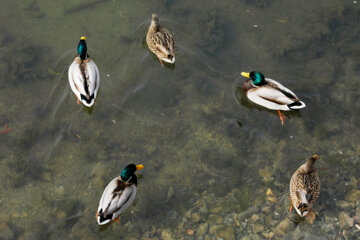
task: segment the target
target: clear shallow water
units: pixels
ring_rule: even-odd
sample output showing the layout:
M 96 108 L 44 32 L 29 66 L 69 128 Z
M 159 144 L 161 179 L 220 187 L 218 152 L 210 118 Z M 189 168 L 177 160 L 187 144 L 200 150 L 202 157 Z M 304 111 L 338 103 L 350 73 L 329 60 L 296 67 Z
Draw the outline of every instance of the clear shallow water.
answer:
M 0 124 L 15 128 L 11 133 L 0 135 L 0 180 L 2 184 L 0 191 L 0 239 L 94 239 L 99 237 L 133 239 L 150 238 L 199 239 L 200 224 L 209 224 L 205 239 L 240 239 L 247 236 L 251 239 L 264 239 L 266 233 L 275 232 L 274 238 L 318 237 L 359 239 L 359 233 L 354 226 L 340 224 L 342 213 L 352 217 L 360 214 L 359 203 L 359 75 L 359 5 L 349 1 L 295 1 L 242 1 L 238 2 L 148 1 L 59 1 L 3 1 L 0 16 Z M 260 70 L 267 76 L 277 80 L 294 91 L 308 105 L 304 110 L 288 114 L 283 127 L 275 113 L 255 106 L 246 100 L 242 92 L 240 71 Z M 103 189 L 128 163 L 142 163 L 145 167 L 141 172 L 136 203 L 121 216 L 121 223 L 99 228 L 96 223 L 95 214 Z M 306 158 L 316 153 L 320 155 L 319 167 L 329 169 L 321 171 L 322 191 L 315 209 L 320 213 L 313 224 L 296 220 L 294 214 L 288 214 L 288 185 L 291 175 Z M 68 85 L 67 68 L 75 56 L 75 49 L 81 35 L 86 35 L 89 52 L 100 70 L 101 86 L 95 107 L 89 111 L 78 105 Z M 176 65 L 171 69 L 161 66 L 143 43 L 152 12 L 159 14 L 161 23 L 175 34 L 177 45 Z M 269 200 L 265 193 L 268 188 L 272 189 L 275 199 Z M 288 224 L 285 231 L 279 228 L 280 223 Z M 240 215 L 250 209 L 250 216 Z M 253 226 L 264 226 L 261 231 Z M 270 225 L 265 216 L 271 216 Z

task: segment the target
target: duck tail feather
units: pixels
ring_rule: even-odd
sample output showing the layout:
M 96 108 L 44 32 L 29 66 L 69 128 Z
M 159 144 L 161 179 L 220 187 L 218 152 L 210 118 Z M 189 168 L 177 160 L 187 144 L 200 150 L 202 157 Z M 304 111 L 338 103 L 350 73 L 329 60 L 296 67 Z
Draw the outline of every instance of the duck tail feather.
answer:
M 104 214 L 102 211 L 102 209 L 101 209 L 98 215 L 98 219 L 97 217 L 98 223 L 99 225 L 103 225 L 111 221 L 109 220 L 112 220 L 113 214 L 109 214 L 105 215 Z
M 292 110 L 304 108 L 306 106 L 304 102 L 300 101 L 295 101 L 297 102 L 294 102 L 290 104 L 286 105 L 290 108 L 288 109 L 294 109 Z

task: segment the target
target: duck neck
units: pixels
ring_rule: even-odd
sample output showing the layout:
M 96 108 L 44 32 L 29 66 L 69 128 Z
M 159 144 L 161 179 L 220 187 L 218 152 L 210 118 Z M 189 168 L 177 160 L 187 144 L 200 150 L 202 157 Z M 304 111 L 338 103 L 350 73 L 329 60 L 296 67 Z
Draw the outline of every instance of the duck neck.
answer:
M 304 169 L 306 173 L 309 173 L 315 170 L 314 165 L 314 164 L 316 160 L 315 158 L 311 157 L 305 164 Z
M 246 94 L 250 89 L 257 87 L 253 85 L 251 79 L 247 79 L 244 83 L 243 85 L 243 89 Z
M 160 28 L 160 25 L 158 20 L 154 20 L 154 18 L 151 22 L 151 29 L 153 29 L 153 31 L 158 32 Z
M 263 79 L 255 79 L 257 80 L 252 80 L 251 83 L 253 87 L 258 87 L 262 86 L 266 84 L 266 81 Z
M 135 174 L 134 173 L 126 183 L 131 184 L 135 184 L 133 185 L 137 186 L 137 178 Z
M 78 45 L 78 53 L 79 57 L 81 60 L 85 60 L 87 57 L 87 46 L 85 40 L 80 40 L 79 44 Z

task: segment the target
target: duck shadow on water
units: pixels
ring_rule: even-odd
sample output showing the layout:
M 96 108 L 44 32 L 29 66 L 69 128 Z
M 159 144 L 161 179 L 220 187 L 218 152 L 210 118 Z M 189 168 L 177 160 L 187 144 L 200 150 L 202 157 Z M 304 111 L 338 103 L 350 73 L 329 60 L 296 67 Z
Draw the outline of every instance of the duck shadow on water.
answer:
M 83 111 L 89 114 L 93 114 L 92 113 L 94 109 L 96 104 L 92 105 L 91 107 L 87 107 L 83 105 L 82 104 L 83 108 Z
M 242 85 L 238 85 L 233 91 L 235 92 L 234 96 L 237 102 L 239 103 L 250 110 L 256 109 L 259 111 L 265 111 L 274 115 L 278 115 L 277 111 L 275 110 L 271 110 L 256 104 L 250 101 L 245 94 L 243 89 Z M 282 114 L 286 116 L 285 117 L 290 119 L 294 117 L 301 117 L 301 112 L 298 110 L 293 110 L 289 111 L 281 111 Z
M 104 225 L 102 225 L 98 226 L 99 233 L 100 232 L 104 232 L 115 222 L 111 221 L 110 222 Z
M 70 104 L 74 104 L 72 105 L 80 107 L 78 108 L 77 108 L 80 112 L 82 108 L 82 112 L 84 112 L 90 115 L 91 115 L 94 110 L 95 109 L 97 104 L 96 103 L 96 99 L 95 102 L 91 107 L 88 107 L 82 104 L 81 102 L 77 103 L 77 100 L 74 94 L 72 92 L 70 93 L 72 100 L 71 98 Z M 98 94 L 99 96 L 99 91 Z

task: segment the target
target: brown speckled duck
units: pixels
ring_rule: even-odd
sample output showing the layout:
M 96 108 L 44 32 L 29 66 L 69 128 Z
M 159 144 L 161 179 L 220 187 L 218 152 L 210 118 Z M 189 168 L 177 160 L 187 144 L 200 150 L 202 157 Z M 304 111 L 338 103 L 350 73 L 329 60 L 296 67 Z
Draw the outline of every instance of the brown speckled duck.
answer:
M 318 155 L 314 155 L 305 163 L 300 166 L 294 173 L 291 178 L 290 183 L 290 192 L 291 202 L 290 213 L 293 207 L 295 208 L 298 214 L 302 217 L 309 216 L 314 219 L 315 216 L 311 213 L 313 206 L 317 200 L 320 194 L 320 180 L 316 169 L 314 166 L 315 161 L 319 158 Z
M 154 53 L 158 58 L 160 62 L 164 61 L 173 64 L 175 61 L 175 41 L 173 35 L 165 28 L 160 25 L 158 16 L 154 13 L 153 12 L 152 17 L 151 24 L 147 33 L 146 38 L 147 44 L 150 51 Z

